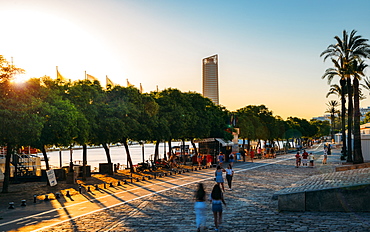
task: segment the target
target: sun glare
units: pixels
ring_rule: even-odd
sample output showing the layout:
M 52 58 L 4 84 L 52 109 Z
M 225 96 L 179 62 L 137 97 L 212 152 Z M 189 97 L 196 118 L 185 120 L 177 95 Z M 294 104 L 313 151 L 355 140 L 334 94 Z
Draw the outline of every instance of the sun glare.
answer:
M 30 79 L 30 77 L 28 75 L 24 74 L 18 74 L 16 75 L 15 75 L 11 81 L 13 83 L 19 83 L 17 84 L 23 83 Z
M 0 11 L 0 20 L 5 21 L 12 20 L 10 25 L 5 24 L 3 30 L 12 36 L 5 37 L 0 49 L 9 60 L 11 55 L 14 59 L 14 65 L 25 70 L 27 74 L 15 76 L 14 82 L 23 82 L 34 77 L 38 78 L 46 75 L 52 78 L 56 78 L 56 66 L 59 66 L 59 71 L 65 78 L 73 80 L 83 79 L 85 71 L 101 80 L 105 80 L 105 75 L 108 75 L 107 70 L 113 64 L 109 60 L 115 60 L 97 37 L 82 28 L 82 26 L 55 15 L 42 12 L 24 10 L 4 11 Z

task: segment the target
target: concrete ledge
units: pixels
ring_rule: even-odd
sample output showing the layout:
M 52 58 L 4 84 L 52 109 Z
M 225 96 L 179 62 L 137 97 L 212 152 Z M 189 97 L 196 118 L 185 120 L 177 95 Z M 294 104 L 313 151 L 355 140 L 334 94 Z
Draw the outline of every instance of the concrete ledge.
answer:
M 362 185 L 355 185 L 348 187 L 333 188 L 329 189 L 318 190 L 287 194 L 278 195 L 278 207 L 279 211 L 314 211 L 351 212 L 370 212 L 370 204 L 368 204 L 369 199 L 370 195 L 370 184 L 366 184 Z
M 278 196 L 278 207 L 279 211 L 305 211 L 305 192 L 299 192 L 301 193 L 283 194 Z
M 356 169 L 365 168 L 370 168 L 370 163 L 368 162 L 366 163 L 358 164 L 354 164 L 348 165 L 344 164 L 343 166 L 335 167 L 335 171 L 344 171 Z

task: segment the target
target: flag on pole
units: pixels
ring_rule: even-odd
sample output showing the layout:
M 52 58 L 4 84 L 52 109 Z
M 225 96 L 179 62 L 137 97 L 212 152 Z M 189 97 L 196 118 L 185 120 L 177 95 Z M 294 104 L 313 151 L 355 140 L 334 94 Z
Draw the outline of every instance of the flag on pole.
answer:
M 125 79 L 127 80 L 127 87 L 128 87 L 135 86 L 131 84 L 128 80 L 129 79 Z
M 58 79 L 61 81 L 66 81 L 66 78 L 63 77 L 58 70 L 58 66 L 56 66 L 57 78 Z
M 108 77 L 107 75 L 106 78 L 106 87 L 107 89 L 110 85 L 110 87 L 116 86 L 115 85 Z
M 143 88 L 141 82 L 140 85 L 140 93 L 143 93 Z
M 86 75 L 86 79 L 93 82 L 96 81 L 98 81 L 98 79 L 91 75 L 87 74 Z

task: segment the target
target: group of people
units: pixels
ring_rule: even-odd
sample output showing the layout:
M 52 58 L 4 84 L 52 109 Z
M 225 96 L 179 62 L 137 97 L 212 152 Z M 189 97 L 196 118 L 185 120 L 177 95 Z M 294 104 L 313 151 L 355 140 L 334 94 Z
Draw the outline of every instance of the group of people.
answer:
M 218 155 L 218 164 L 216 168 L 215 175 L 215 179 L 214 179 L 216 183 L 213 187 L 212 191 L 209 196 L 208 199 L 212 205 L 212 211 L 214 216 L 214 220 L 215 230 L 218 231 L 221 226 L 222 222 L 222 215 L 223 209 L 222 204 L 226 205 L 223 194 L 225 190 L 224 186 L 224 182 L 223 173 L 226 172 L 226 178 L 228 186 L 230 191 L 232 190 L 232 181 L 234 174 L 233 165 L 234 159 L 234 155 L 232 152 L 229 157 L 229 164 L 225 170 L 222 166 L 224 162 L 224 156 L 222 152 Z M 195 194 L 195 203 L 194 207 L 196 215 L 196 222 L 197 230 L 201 232 L 202 226 L 205 230 L 206 222 L 206 212 L 207 208 L 206 201 L 206 195 L 203 183 L 199 183 L 198 188 Z
M 206 161 L 206 165 L 209 167 L 213 166 L 212 165 L 213 158 L 212 155 L 208 154 L 207 155 L 203 155 L 199 153 L 197 157 L 197 160 L 198 166 L 202 166 L 202 164 L 204 160 Z
M 314 158 L 315 160 L 313 153 L 312 155 L 312 151 L 309 155 L 306 151 L 307 150 L 303 150 L 302 156 L 298 150 L 295 156 L 296 160 L 296 168 L 297 168 L 302 165 L 303 166 L 308 166 L 308 161 L 311 167 L 315 166 L 314 165 Z

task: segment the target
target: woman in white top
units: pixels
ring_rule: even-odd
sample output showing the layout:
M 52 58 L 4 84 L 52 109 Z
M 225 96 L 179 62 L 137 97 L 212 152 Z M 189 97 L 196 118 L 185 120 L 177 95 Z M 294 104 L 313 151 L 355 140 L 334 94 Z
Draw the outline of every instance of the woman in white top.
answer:
M 226 170 L 226 177 L 229 189 L 230 190 L 232 190 L 231 186 L 232 184 L 232 179 L 234 174 L 234 170 L 232 168 L 231 164 L 229 164 Z

